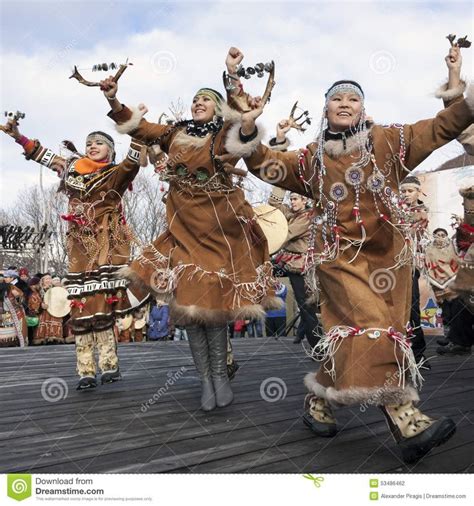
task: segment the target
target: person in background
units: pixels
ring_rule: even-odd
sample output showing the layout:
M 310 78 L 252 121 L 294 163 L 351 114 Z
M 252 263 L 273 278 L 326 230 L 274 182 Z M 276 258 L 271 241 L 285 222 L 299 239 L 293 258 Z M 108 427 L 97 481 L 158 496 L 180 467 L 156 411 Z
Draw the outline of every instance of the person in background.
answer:
M 28 345 L 26 320 L 25 313 L 23 306 L 23 293 L 18 287 L 11 283 L 18 276 L 15 270 L 7 270 L 0 274 L 0 347 L 12 347 L 17 346 L 24 347 Z
M 455 278 L 458 270 L 459 258 L 456 252 L 452 241 L 449 239 L 447 230 L 443 228 L 436 228 L 433 232 L 433 238 L 431 243 L 426 247 L 424 263 L 426 276 L 434 294 L 437 304 L 441 308 L 444 331 L 444 338 L 437 341 L 439 345 L 446 346 L 449 342 L 448 338 L 451 322 L 457 315 L 455 310 L 453 310 L 453 302 L 457 295 L 448 286 Z
M 30 278 L 28 269 L 24 267 L 21 267 L 18 272 L 19 276 L 18 283 L 17 283 L 19 288 L 24 292 L 26 298 L 28 296 L 29 292 L 29 280 Z
M 53 277 L 52 278 L 52 286 L 55 287 L 60 287 L 62 286 L 62 282 L 60 277 L 59 276 L 55 276 Z
M 241 338 L 245 337 L 246 329 L 246 321 L 241 319 L 240 320 L 236 320 L 234 323 L 234 338 Z
M 400 185 L 400 194 L 410 220 L 411 232 L 413 234 L 415 261 L 415 265 L 412 274 L 412 287 L 411 302 L 410 323 L 413 333 L 411 339 L 412 348 L 416 362 L 423 369 L 428 370 L 432 368 L 423 356 L 426 349 L 426 343 L 421 323 L 420 296 L 419 284 L 421 260 L 424 254 L 423 247 L 423 236 L 428 225 L 428 209 L 420 199 L 422 193 L 420 180 L 416 177 L 411 175 L 404 178 Z
M 263 335 L 262 320 L 258 319 L 253 319 L 249 320 L 246 320 L 247 324 L 246 326 L 249 338 L 259 337 L 263 337 Z
M 48 305 L 45 301 L 45 295 L 48 289 L 52 287 L 52 278 L 50 274 L 44 274 L 40 280 L 40 294 L 42 299 L 41 306 L 41 310 L 39 318 L 39 325 L 33 340 L 33 345 L 50 344 L 62 344 L 64 343 L 62 318 L 56 317 L 52 315 L 48 312 Z
M 187 341 L 189 340 L 185 326 L 180 325 L 176 325 L 175 328 L 173 340 L 176 341 L 180 341 L 182 340 Z
M 39 318 L 41 311 L 42 298 L 40 292 L 40 277 L 32 277 L 29 281 L 29 295 L 27 301 L 27 309 L 26 313 L 28 332 L 28 341 L 30 345 L 33 344 L 38 328 L 39 322 Z
M 317 307 L 311 302 L 312 298 L 305 284 L 303 273 L 307 253 L 312 213 L 308 198 L 295 192 L 290 192 L 290 205 L 283 204 L 287 191 L 277 187 L 273 187 L 268 203 L 282 212 L 286 217 L 288 224 L 288 234 L 286 240 L 281 249 L 273 258 L 275 265 L 284 271 L 289 278 L 295 297 L 300 315 L 300 321 L 294 343 L 299 344 L 305 336 L 312 349 L 317 344 L 319 336 L 322 332 L 316 313 Z M 285 137 L 291 128 L 289 119 L 284 119 L 279 122 L 276 129 L 277 137 L 270 139 L 270 149 L 277 152 L 286 152 L 290 141 Z M 277 139 L 283 139 L 280 143 Z
M 453 301 L 451 310 L 455 316 L 452 320 L 448 336 L 449 342 L 446 346 L 437 348 L 437 354 L 450 356 L 455 355 L 469 355 L 474 341 L 474 182 L 471 178 L 460 190 L 460 194 L 463 198 L 464 216 L 456 229 L 455 244 L 459 259 L 459 267 L 454 281 L 450 284 L 449 288 L 456 296 Z
M 284 336 L 284 332 L 286 327 L 286 298 L 288 290 L 286 286 L 281 282 L 276 289 L 276 295 L 282 299 L 284 305 L 281 309 L 271 310 L 267 311 L 266 320 L 265 319 L 266 335 L 271 336 L 277 338 L 281 336 Z
M 169 335 L 169 307 L 163 300 L 156 298 L 152 305 L 149 316 L 148 325 L 148 341 L 166 340 Z

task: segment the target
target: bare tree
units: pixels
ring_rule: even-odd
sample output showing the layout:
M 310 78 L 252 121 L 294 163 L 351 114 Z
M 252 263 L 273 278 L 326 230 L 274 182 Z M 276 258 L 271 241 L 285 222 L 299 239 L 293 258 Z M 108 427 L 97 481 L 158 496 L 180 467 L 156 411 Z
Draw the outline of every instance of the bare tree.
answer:
M 57 185 L 48 186 L 42 193 L 39 184 L 27 188 L 19 195 L 15 203 L 9 209 L 0 209 L 0 224 L 13 224 L 19 226 L 29 226 L 39 230 L 43 224 L 46 215 L 48 229 L 52 234 L 45 249 L 31 249 L 16 253 L 6 253 L 0 249 L 0 266 L 15 265 L 28 267 L 31 272 L 39 272 L 44 264 L 41 260 L 47 254 L 49 270 L 62 276 L 67 272 L 67 256 L 66 235 L 68 224 L 60 215 L 67 214 L 67 195 L 57 192 Z M 151 242 L 167 229 L 166 210 L 163 198 L 166 194 L 165 188 L 156 175 L 142 170 L 134 180 L 131 191 L 126 192 L 123 200 L 125 217 L 137 240 L 137 244 L 132 244 L 132 258 L 137 255 L 142 246 Z M 245 193 L 248 200 L 255 205 L 267 202 L 271 187 L 251 175 L 244 180 Z
M 151 242 L 165 230 L 166 226 L 166 212 L 163 198 L 165 194 L 163 185 L 156 176 L 143 171 L 138 174 L 133 183 L 133 191 L 126 193 L 124 197 L 124 211 L 128 223 L 132 229 L 139 243 L 143 245 Z

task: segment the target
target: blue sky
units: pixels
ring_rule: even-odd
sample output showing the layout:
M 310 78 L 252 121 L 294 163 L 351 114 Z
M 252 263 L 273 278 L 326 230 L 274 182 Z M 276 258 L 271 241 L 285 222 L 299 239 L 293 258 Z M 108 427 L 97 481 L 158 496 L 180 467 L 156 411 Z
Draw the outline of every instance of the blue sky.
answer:
M 270 104 L 266 107 L 262 122 L 270 137 L 278 120 L 286 116 L 295 100 L 310 111 L 314 119 L 313 127 L 304 135 L 292 133 L 293 147 L 303 146 L 315 136 L 324 92 L 333 81 L 343 78 L 357 79 L 365 89 L 367 110 L 379 123 L 410 122 L 434 116 L 443 105 L 432 94 L 446 76 L 445 58 L 449 45 L 445 37 L 449 33 L 474 36 L 472 29 L 473 7 L 471 2 L 318 2 L 192 2 L 56 1 L 1 1 L 1 104 L 4 110 L 19 109 L 27 113 L 21 127 L 26 135 L 39 138 L 50 148 L 57 150 L 62 138 L 74 139 L 79 147 L 88 132 L 99 128 L 113 134 L 123 154 L 128 144 L 127 137 L 118 135 L 106 116 L 107 105 L 97 89 L 87 88 L 67 79 L 74 64 L 86 69 L 99 62 L 122 62 L 127 56 L 134 64 L 120 80 L 119 98 L 130 106 L 145 102 L 150 110 L 148 118 L 152 120 L 179 98 L 188 106 L 195 91 L 203 85 L 222 90 L 221 76 L 228 47 L 236 44 L 244 53 L 248 64 L 274 59 L 277 65 L 276 84 Z M 0 161 L 1 207 L 11 204 L 24 186 L 37 182 L 37 167 L 23 159 L 18 146 L 5 136 L 0 136 Z M 428 164 L 435 166 L 459 152 L 460 147 L 453 144 L 431 156 Z M 474 48 L 464 51 L 464 74 L 472 78 Z M 245 85 L 254 95 L 262 92 L 263 82 L 253 79 Z M 94 81 L 103 75 L 85 72 Z M 52 174 L 47 180 L 51 184 L 57 182 Z

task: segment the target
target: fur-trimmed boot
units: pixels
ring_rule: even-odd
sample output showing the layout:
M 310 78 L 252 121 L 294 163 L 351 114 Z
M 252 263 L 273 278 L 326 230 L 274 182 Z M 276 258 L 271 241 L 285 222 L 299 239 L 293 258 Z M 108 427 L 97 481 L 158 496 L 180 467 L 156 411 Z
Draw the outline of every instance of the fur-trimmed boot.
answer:
M 305 412 L 303 416 L 303 421 L 313 432 L 322 437 L 333 437 L 337 432 L 336 420 L 335 419 L 328 401 L 311 393 L 306 395 L 304 403 Z
M 206 331 L 209 349 L 212 379 L 214 387 L 216 399 L 216 403 L 218 407 L 224 407 L 233 402 L 233 394 L 227 372 L 227 326 L 221 326 L 212 328 L 206 327 Z
M 216 408 L 216 400 L 213 383 L 212 384 L 209 350 L 206 333 L 203 326 L 200 325 L 186 326 L 191 351 L 195 365 L 201 380 L 201 409 L 204 411 L 210 411 Z
M 423 414 L 419 409 L 414 406 L 412 400 L 399 405 L 388 405 L 381 407 L 387 421 L 390 430 L 401 451 L 403 460 L 407 463 L 412 463 L 418 460 L 428 453 L 431 449 L 442 444 L 452 437 L 456 429 L 455 423 L 452 419 L 444 417 L 435 420 Z

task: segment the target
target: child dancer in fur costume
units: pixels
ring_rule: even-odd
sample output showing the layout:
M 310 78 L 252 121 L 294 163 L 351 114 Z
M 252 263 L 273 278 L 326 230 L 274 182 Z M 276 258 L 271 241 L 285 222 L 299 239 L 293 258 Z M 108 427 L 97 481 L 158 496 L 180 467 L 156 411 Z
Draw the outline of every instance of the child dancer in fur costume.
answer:
M 80 377 L 78 390 L 96 387 L 96 366 L 94 354 L 97 347 L 102 384 L 120 380 L 119 365 L 113 328 L 115 315 L 125 314 L 132 307 L 144 302 L 129 292 L 126 279 L 115 277 L 117 270 L 128 263 L 132 236 L 125 222 L 122 209 L 122 197 L 139 170 L 138 158 L 141 146 L 135 142 L 131 143 L 127 158 L 119 164 L 115 163 L 114 141 L 108 134 L 98 131 L 90 133 L 86 140 L 85 155 L 74 154 L 71 158 L 64 159 L 43 146 L 36 140 L 29 139 L 20 133 L 15 122 L 10 122 L 3 129 L 23 147 L 25 157 L 61 173 L 61 188 L 69 197 L 68 214 L 61 217 L 68 222 L 67 242 L 69 265 L 65 285 L 71 301 L 71 314 L 70 325 L 75 335 L 78 373 Z
M 380 406 L 406 461 L 414 461 L 451 437 L 455 430 L 454 421 L 444 418 L 435 420 L 421 413 L 413 403 L 419 399 L 417 389 L 422 381 L 410 346 L 408 322 L 411 296 L 411 250 L 406 225 L 407 219 L 396 195 L 400 181 L 429 154 L 456 137 L 474 121 L 474 86 L 469 88 L 466 99 L 457 101 L 433 118 L 410 125 L 384 127 L 366 122 L 363 88 L 355 81 L 343 80 L 332 84 L 326 93 L 320 132 L 316 141 L 299 150 L 285 153 L 271 150 L 260 143 L 255 121 L 262 108 L 243 115 L 241 132 L 236 132 L 232 140 L 241 144 L 240 154 L 246 148 L 246 164 L 257 175 L 273 169 L 279 172 L 279 186 L 314 199 L 320 216 L 314 220 L 306 270 L 310 281 L 317 266 L 321 292 L 320 298 L 324 333 L 315 350 L 324 359 L 319 371 L 307 375 L 305 383 L 310 393 L 306 396 L 304 422 L 319 436 L 333 436 L 338 428 L 330 405 L 372 404 Z
M 217 91 L 207 88 L 198 89 L 191 106 L 192 120 L 179 122 L 171 126 L 151 123 L 143 119 L 144 107 L 132 110 L 122 105 L 116 98 L 117 84 L 110 78 L 101 83 L 113 111 L 108 115 L 118 123 L 117 131 L 127 133 L 149 145 L 158 143 L 169 158 L 160 178 L 170 183 L 166 201 L 168 230 L 149 245 L 127 270 L 127 276 L 151 287 L 158 293 L 171 295 L 170 306 L 172 320 L 178 325 L 186 326 L 193 358 L 202 383 L 201 409 L 207 411 L 230 404 L 234 398 L 227 375 L 226 359 L 227 347 L 227 322 L 242 319 L 263 318 L 266 310 L 282 305 L 279 299 L 274 296 L 272 270 L 266 239 L 242 190 L 233 179 L 233 175 L 243 175 L 234 167 L 240 156 L 224 164 L 218 157 L 229 150 L 229 132 L 240 128 L 240 114 L 230 109 Z

